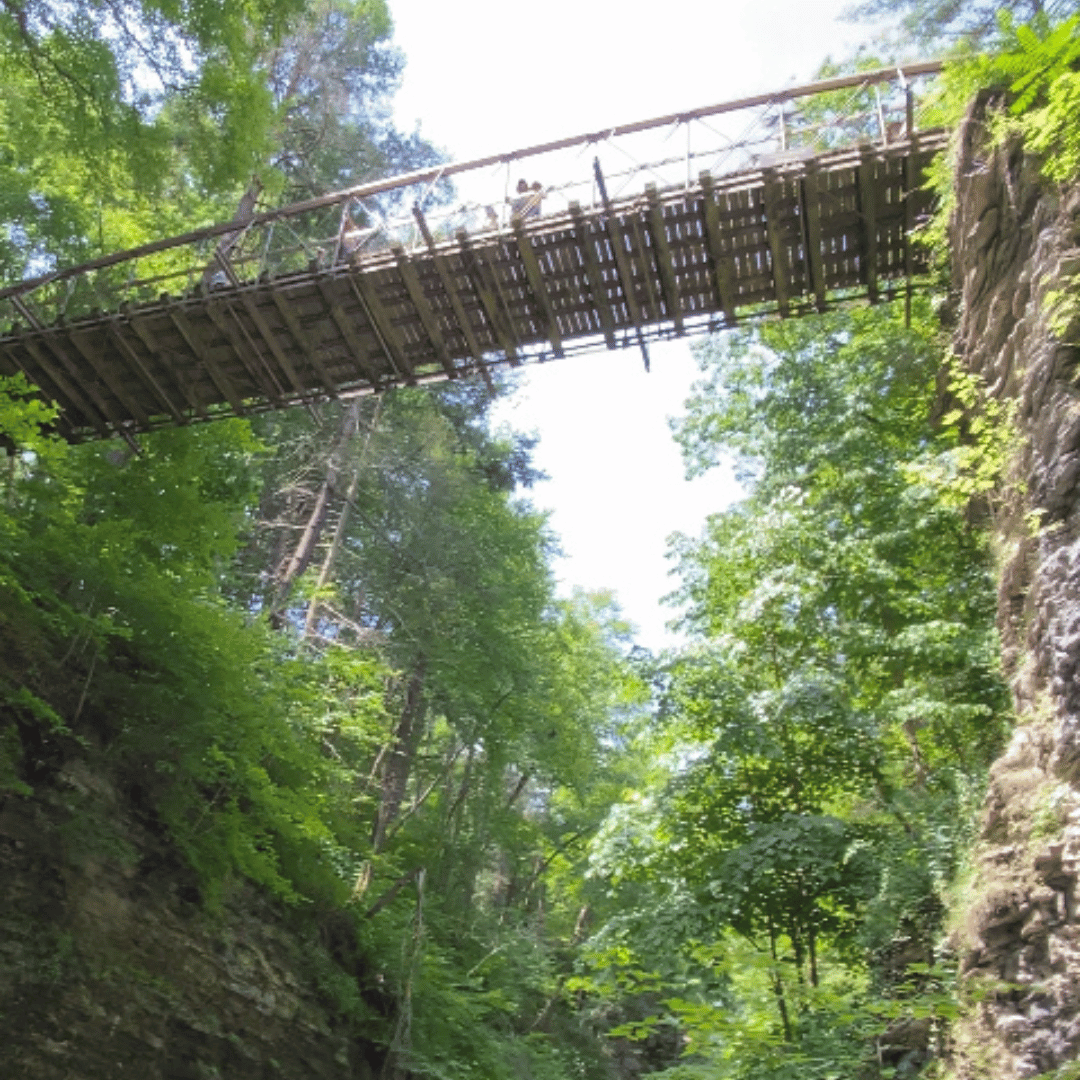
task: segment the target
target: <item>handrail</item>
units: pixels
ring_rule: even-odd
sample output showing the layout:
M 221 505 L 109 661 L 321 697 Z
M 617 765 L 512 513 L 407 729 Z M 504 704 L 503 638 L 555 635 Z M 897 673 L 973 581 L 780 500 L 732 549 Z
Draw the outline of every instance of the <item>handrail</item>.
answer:
M 351 200 L 381 194 L 418 184 L 434 182 L 441 178 L 613 138 L 720 114 L 784 102 L 831 91 L 877 84 L 899 78 L 903 84 L 907 77 L 936 74 L 943 68 L 943 60 L 929 60 L 826 79 L 802 85 L 607 128 L 461 162 L 438 165 L 366 183 L 253 215 L 242 224 L 245 229 L 270 223 Z M 28 293 L 44 285 L 167 250 L 237 232 L 239 224 L 234 220 L 219 223 L 117 252 L 74 266 L 30 278 L 0 290 L 0 300 Z

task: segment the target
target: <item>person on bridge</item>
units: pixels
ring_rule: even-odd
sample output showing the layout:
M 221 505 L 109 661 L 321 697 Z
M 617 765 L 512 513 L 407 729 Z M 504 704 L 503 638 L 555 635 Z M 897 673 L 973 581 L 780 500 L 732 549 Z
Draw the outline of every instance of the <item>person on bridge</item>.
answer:
M 540 182 L 534 182 L 531 188 L 525 179 L 519 179 L 517 186 L 517 196 L 514 200 L 511 207 L 511 222 L 522 222 L 540 216 L 543 191 Z
M 378 230 L 371 227 L 362 227 L 357 224 L 351 213 L 350 207 L 346 204 L 343 212 L 338 251 L 338 258 L 348 260 L 361 251 Z

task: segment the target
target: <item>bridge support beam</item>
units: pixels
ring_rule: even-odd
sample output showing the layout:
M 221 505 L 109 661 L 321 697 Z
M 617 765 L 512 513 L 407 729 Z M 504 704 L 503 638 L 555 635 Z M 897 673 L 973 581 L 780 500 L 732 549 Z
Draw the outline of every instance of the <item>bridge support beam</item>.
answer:
M 732 281 L 732 260 L 725 256 L 713 178 L 707 171 L 702 171 L 699 176 L 705 219 L 706 242 L 715 283 L 716 295 L 728 326 L 735 326 L 737 320 L 736 313 L 735 294 Z
M 653 248 L 659 272 L 668 319 L 672 322 L 677 335 L 683 337 L 685 330 L 675 268 L 669 243 L 661 205 L 656 185 L 650 183 L 645 186 Z
M 790 302 L 789 295 L 791 263 L 788 254 L 787 245 L 780 228 L 781 208 L 784 201 L 779 178 L 774 170 L 764 170 L 763 202 L 772 276 L 778 311 L 782 319 L 790 314 Z
M 592 305 L 595 309 L 608 349 L 616 349 L 615 328 L 615 320 L 608 298 L 608 292 L 596 253 L 594 238 L 590 234 L 590 227 L 578 202 L 570 202 L 569 211 L 574 224 L 575 241 L 589 284 Z

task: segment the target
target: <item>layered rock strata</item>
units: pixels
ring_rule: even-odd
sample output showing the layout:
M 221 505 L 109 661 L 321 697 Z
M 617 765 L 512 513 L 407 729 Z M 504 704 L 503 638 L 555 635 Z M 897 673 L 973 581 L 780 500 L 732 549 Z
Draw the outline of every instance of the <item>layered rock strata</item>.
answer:
M 117 793 L 104 771 L 72 759 L 29 797 L 0 797 L 0 1077 L 22 1080 L 197 1080 L 370 1080 L 379 1063 L 374 1050 L 349 1037 L 334 996 L 349 976 L 332 958 L 334 940 L 306 940 L 287 915 L 249 889 L 237 888 L 215 912 L 206 910 L 193 877 L 129 796 Z
M 1000 571 L 998 619 L 1006 673 L 1020 721 L 1006 752 L 993 767 L 973 882 L 956 903 L 963 989 L 972 1009 L 955 1034 L 955 1069 L 965 1079 L 1019 1080 L 1051 1073 L 1080 1056 L 1080 734 L 1080 386 L 1078 379 L 1080 324 L 1065 298 L 1080 287 L 1080 187 L 1055 191 L 1039 177 L 1038 165 L 1015 139 L 994 147 L 988 131 L 990 116 L 1000 104 L 988 93 L 976 102 L 959 134 L 951 240 L 955 292 L 961 299 L 954 348 L 968 370 L 982 377 L 990 398 L 1006 404 L 1013 438 L 1006 477 L 989 501 Z

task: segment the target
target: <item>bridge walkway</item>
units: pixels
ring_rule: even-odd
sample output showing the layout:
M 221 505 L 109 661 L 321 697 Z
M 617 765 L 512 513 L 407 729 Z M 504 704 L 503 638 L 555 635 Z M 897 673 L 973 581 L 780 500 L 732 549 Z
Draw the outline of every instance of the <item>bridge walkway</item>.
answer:
M 130 434 L 160 427 L 467 376 L 604 347 L 617 348 L 734 325 L 744 317 L 794 317 L 858 298 L 875 301 L 907 284 L 926 267 L 911 233 L 932 208 L 922 174 L 946 139 L 941 131 L 908 132 L 903 139 L 824 152 L 780 151 L 751 169 L 662 189 L 648 183 L 637 195 L 501 222 L 436 238 L 416 211 L 424 243 L 410 251 L 400 243 L 348 256 L 343 245 L 297 269 L 245 279 L 227 251 L 236 234 L 218 230 L 217 259 L 189 291 L 45 321 L 31 306 L 31 289 L 0 292 L 23 318 L 0 338 L 0 373 L 22 372 L 61 407 L 61 428 L 72 439 Z

